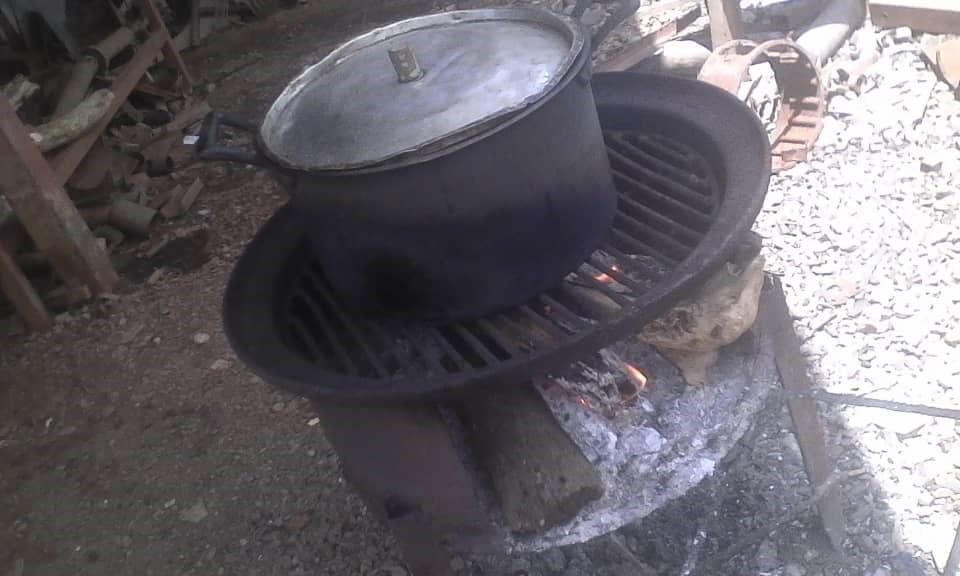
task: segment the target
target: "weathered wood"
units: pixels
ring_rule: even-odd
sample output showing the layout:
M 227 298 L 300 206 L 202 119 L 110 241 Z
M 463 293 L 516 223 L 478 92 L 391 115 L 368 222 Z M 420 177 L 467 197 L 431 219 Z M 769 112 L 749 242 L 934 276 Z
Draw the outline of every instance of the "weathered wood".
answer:
M 27 99 L 40 89 L 39 85 L 32 82 L 24 75 L 18 74 L 9 82 L 3 88 L 3 96 L 7 98 L 15 110 L 18 110 Z
M 597 72 L 625 71 L 654 55 L 662 44 L 674 38 L 677 34 L 695 21 L 701 14 L 699 5 L 692 5 L 686 12 L 666 24 L 659 29 L 643 36 L 625 47 L 618 53 L 608 60 L 596 66 Z
M 960 34 L 960 3 L 955 0 L 870 0 L 870 10 L 871 20 L 874 25 L 881 28 L 891 28 L 903 26 L 907 26 L 916 31 L 937 34 Z
M 106 89 L 96 91 L 64 114 L 47 123 L 37 127 L 30 134 L 32 140 L 41 151 L 48 151 L 53 150 L 75 140 L 92 129 L 104 120 L 107 113 L 112 108 L 115 97 L 111 91 Z
M 167 38 L 166 33 L 154 33 L 137 51 L 133 58 L 129 61 L 111 87 L 114 98 L 103 117 L 92 129 L 56 154 L 51 160 L 57 179 L 56 183 L 59 187 L 66 182 L 105 129 L 157 55 Z
M 185 91 L 190 91 L 193 81 L 185 64 L 180 54 L 177 50 L 170 35 L 166 28 L 161 15 L 152 0 L 140 0 L 141 6 L 150 25 L 150 29 L 154 32 L 154 36 L 158 34 L 164 39 L 162 46 L 162 50 L 165 60 L 180 71 L 182 79 L 185 85 Z
M 771 335 L 776 363 L 782 385 L 787 395 L 787 402 L 801 454 L 809 480 L 815 491 L 819 492 L 834 471 L 834 467 L 827 454 L 824 432 L 818 416 L 816 401 L 809 396 L 813 389 L 802 352 L 802 345 L 794 329 L 786 298 L 779 280 L 771 275 L 772 284 L 761 296 L 761 314 L 764 329 Z M 824 529 L 835 549 L 840 550 L 845 538 L 845 527 L 842 509 L 841 495 L 837 489 L 830 489 L 817 503 Z
M 212 109 L 206 101 L 193 104 L 175 115 L 171 121 L 158 129 L 140 145 L 144 148 L 170 135 L 175 134 L 202 120 Z
M 740 6 L 740 0 L 706 0 L 710 23 L 711 41 L 713 49 L 728 42 L 742 37 L 743 29 Z
M 59 98 L 52 116 L 55 119 L 63 116 L 78 106 L 84 99 L 99 68 L 99 64 L 95 58 L 90 56 L 86 56 L 72 66 L 70 75 L 60 92 Z
M 510 529 L 518 533 L 531 533 L 560 525 L 570 520 L 586 505 L 602 496 L 604 489 L 599 473 L 559 425 L 539 394 L 526 382 L 481 390 L 464 396 L 459 408 L 466 423 L 468 440 L 491 477 Z
M 52 319 L 43 303 L 28 279 L 14 260 L 4 249 L 0 248 L 0 289 L 9 300 L 26 324 L 33 330 L 44 330 L 52 326 Z
M 22 223 L 40 250 L 46 253 L 67 282 L 79 281 L 87 284 L 96 291 L 108 291 L 118 279 L 107 255 L 97 246 L 95 239 L 23 126 L 7 100 L 0 98 L 0 191 L 5 195 Z
M 113 151 L 101 141 L 97 141 L 68 181 L 69 186 L 76 191 L 92 191 L 97 189 L 104 181 L 111 168 L 113 161 Z
M 315 406 L 326 438 L 336 450 L 345 476 L 357 490 L 371 512 L 383 520 L 396 532 L 402 548 L 416 575 L 446 574 L 428 570 L 437 564 L 438 551 L 430 542 L 429 533 L 450 538 L 455 545 L 477 549 L 488 549 L 494 546 L 494 532 L 475 495 L 473 482 L 464 466 L 447 428 L 434 405 L 422 403 L 366 404 L 341 404 L 318 402 Z

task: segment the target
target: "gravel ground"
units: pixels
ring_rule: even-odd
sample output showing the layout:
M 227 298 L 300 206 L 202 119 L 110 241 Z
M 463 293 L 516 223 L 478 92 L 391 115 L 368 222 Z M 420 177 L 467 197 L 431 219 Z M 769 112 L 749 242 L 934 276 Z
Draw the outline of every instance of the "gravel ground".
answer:
M 193 273 L 168 272 L 158 281 L 62 315 L 51 334 L 5 339 L 0 364 L 0 575 L 92 574 L 294 574 L 400 576 L 406 574 L 391 537 L 371 519 L 341 477 L 335 457 L 304 402 L 278 392 L 248 372 L 231 353 L 220 328 L 219 305 L 226 276 L 235 258 L 263 220 L 285 200 L 283 192 L 261 174 L 235 167 L 182 164 L 175 180 L 202 175 L 207 183 L 196 212 L 178 226 L 205 224 L 211 229 L 207 264 Z M 830 390 L 940 406 L 959 406 L 958 392 L 947 385 L 958 371 L 956 292 L 955 224 L 960 107 L 917 59 L 915 42 L 888 46 L 870 88 L 860 99 L 834 98 L 823 138 L 810 161 L 774 178 L 759 226 L 773 270 L 782 274 L 819 383 Z M 830 408 L 826 414 L 830 449 L 844 470 L 867 470 L 842 485 L 850 534 L 841 553 L 831 552 L 813 511 L 802 506 L 810 493 L 785 409 L 774 403 L 713 478 L 641 523 L 584 545 L 509 558 L 453 559 L 460 574 L 554 576 L 677 574 L 819 576 L 919 576 L 942 564 L 952 538 L 960 494 L 956 423 L 860 408 Z M 343 39 L 377 23 L 363 10 L 344 12 L 345 2 L 314 2 L 225 33 L 187 58 L 217 106 L 257 116 L 297 71 Z M 791 520 L 724 564 L 717 559 L 742 536 L 785 517 Z
M 831 100 L 824 130 L 811 160 L 773 178 L 758 230 L 765 235 L 770 269 L 782 275 L 819 384 L 831 391 L 941 407 L 960 407 L 960 389 L 954 384 L 960 369 L 960 315 L 956 304 L 960 301 L 960 236 L 956 230 L 960 180 L 960 104 L 921 59 L 918 41 L 908 36 L 898 43 L 890 32 L 879 36 L 884 46 L 881 60 L 871 71 L 862 96 L 838 94 Z M 955 533 L 960 505 L 960 422 L 866 408 L 845 408 L 843 416 L 897 516 L 899 533 L 943 565 Z

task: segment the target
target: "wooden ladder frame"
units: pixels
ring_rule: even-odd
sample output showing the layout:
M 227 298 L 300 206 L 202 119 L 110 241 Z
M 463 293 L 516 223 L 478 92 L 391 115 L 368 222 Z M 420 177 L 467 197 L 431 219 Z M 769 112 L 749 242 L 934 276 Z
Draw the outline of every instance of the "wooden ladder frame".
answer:
M 108 256 L 101 247 L 63 188 L 65 184 L 110 123 L 120 108 L 162 51 L 165 60 L 180 71 L 184 93 L 192 88 L 192 79 L 166 28 L 158 11 L 152 0 L 139 0 L 148 24 L 149 38 L 136 49 L 135 54 L 111 84 L 114 98 L 102 119 L 87 132 L 48 158 L 44 157 L 6 98 L 0 98 L 0 189 L 35 244 L 51 261 L 68 286 L 87 286 L 94 292 L 107 292 L 114 286 L 118 278 Z M 40 330 L 51 326 L 52 319 L 35 290 L 15 262 L 13 256 L 0 248 L 0 287 L 30 328 Z

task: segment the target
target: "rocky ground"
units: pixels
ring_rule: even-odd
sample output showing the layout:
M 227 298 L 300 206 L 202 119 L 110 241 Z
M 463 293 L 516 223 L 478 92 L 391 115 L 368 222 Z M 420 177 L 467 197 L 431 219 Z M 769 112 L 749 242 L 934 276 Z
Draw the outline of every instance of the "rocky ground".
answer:
M 293 574 L 403 576 L 405 571 L 391 537 L 368 516 L 339 473 L 337 461 L 304 402 L 273 390 L 238 363 L 220 329 L 219 305 L 227 272 L 249 238 L 286 197 L 269 179 L 248 169 L 185 163 L 177 168 L 183 179 L 203 175 L 206 185 L 197 210 L 184 225 L 209 226 L 208 261 L 193 273 L 170 269 L 158 278 L 61 316 L 53 333 L 4 340 L 0 372 L 0 572 L 22 576 L 57 574 Z M 901 34 L 898 42 L 882 36 L 885 48 L 861 95 L 839 95 L 832 100 L 824 134 L 809 161 L 774 177 L 758 230 L 764 234 L 770 269 L 782 275 L 818 383 L 829 390 L 946 407 L 960 407 L 960 391 L 951 385 L 958 371 L 957 256 L 956 216 L 960 178 L 960 106 L 919 59 L 917 41 Z M 832 552 L 806 500 L 811 496 L 785 409 L 775 401 L 714 478 L 645 521 L 593 542 L 540 554 L 498 558 L 455 558 L 460 574 L 552 576 L 717 574 L 805 576 L 920 576 L 941 567 L 953 537 L 960 500 L 960 428 L 952 421 L 852 407 L 824 406 L 831 452 L 843 470 L 865 470 L 841 485 L 849 532 L 843 551 Z M 217 107 L 260 115 L 293 74 L 343 39 L 377 23 L 370 14 L 336 12 L 329 3 L 313 2 L 222 34 L 187 58 Z M 728 552 L 746 533 L 761 536 L 727 561 Z M 789 520 L 773 531 L 763 528 L 785 517 Z
M 960 389 L 954 384 L 960 369 L 960 316 L 956 310 L 960 295 L 960 238 L 957 217 L 960 195 L 960 103 L 921 58 L 920 39 L 903 32 L 878 35 L 883 48 L 881 60 L 870 70 L 861 94 L 838 94 L 831 99 L 823 133 L 811 160 L 773 178 L 758 229 L 765 236 L 772 270 L 782 274 L 819 383 L 826 389 L 909 403 L 948 407 L 960 406 Z M 960 425 L 955 421 L 862 408 L 845 408 L 842 414 L 886 495 L 905 541 L 918 545 L 943 565 L 953 539 L 960 510 Z

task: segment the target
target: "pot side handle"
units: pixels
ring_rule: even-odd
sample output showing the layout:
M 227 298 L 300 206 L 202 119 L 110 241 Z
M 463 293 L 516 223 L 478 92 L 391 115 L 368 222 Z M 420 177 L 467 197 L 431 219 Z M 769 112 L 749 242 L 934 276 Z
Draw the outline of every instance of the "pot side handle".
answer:
M 219 143 L 222 133 L 222 127 L 228 127 L 249 133 L 256 139 L 257 126 L 253 123 L 233 114 L 213 111 L 206 115 L 202 123 L 196 144 L 195 153 L 199 159 L 207 161 L 216 161 L 220 160 L 255 165 L 263 167 L 272 167 L 272 163 L 259 152 L 254 145 L 248 146 L 226 146 Z

